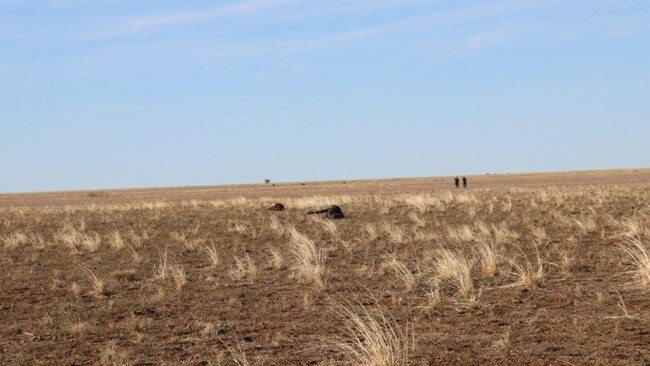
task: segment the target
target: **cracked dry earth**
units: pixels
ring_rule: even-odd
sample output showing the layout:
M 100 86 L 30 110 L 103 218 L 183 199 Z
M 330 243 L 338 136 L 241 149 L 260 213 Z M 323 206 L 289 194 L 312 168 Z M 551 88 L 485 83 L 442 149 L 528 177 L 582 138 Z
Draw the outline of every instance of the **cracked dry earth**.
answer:
M 585 179 L 583 184 L 523 188 L 489 187 L 464 190 L 399 191 L 346 194 L 343 188 L 331 194 L 282 196 L 285 212 L 268 212 L 262 208 L 278 200 L 274 195 L 166 201 L 113 202 L 95 194 L 67 205 L 13 205 L 0 208 L 0 365 L 98 364 L 103 365 L 301 365 L 568 364 L 650 364 L 650 278 L 639 253 L 650 250 L 650 183 L 616 184 Z M 304 214 L 308 209 L 338 203 L 346 212 L 345 220 L 330 221 Z

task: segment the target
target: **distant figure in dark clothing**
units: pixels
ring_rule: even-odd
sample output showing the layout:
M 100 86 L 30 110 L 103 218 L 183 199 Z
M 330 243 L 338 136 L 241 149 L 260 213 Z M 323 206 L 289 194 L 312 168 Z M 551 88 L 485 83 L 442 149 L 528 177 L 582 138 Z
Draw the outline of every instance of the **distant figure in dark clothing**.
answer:
M 335 205 L 333 205 L 329 207 L 321 210 L 313 210 L 306 213 L 309 214 L 321 214 L 325 213 L 325 217 L 327 218 L 336 219 L 341 219 L 345 217 L 340 207 Z
M 455 184 L 455 188 L 459 188 L 460 181 L 458 177 L 455 177 L 454 180 Z
M 467 178 L 463 176 L 462 180 L 463 184 L 463 188 L 467 188 Z

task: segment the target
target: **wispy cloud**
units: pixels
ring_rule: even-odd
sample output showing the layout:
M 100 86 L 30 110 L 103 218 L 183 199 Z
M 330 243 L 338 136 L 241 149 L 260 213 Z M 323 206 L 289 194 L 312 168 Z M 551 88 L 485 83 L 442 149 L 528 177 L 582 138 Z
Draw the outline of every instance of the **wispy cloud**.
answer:
M 261 10 L 279 6 L 294 0 L 245 0 L 200 10 L 171 14 L 161 14 L 145 15 L 125 20 L 109 26 L 100 32 L 92 33 L 83 37 L 88 39 L 103 38 L 126 35 L 153 30 L 159 28 L 202 22 L 222 17 L 240 14 L 253 13 Z
M 472 7 L 441 12 L 436 12 L 357 29 L 319 37 L 304 41 L 294 42 L 283 48 L 288 52 L 297 52 L 348 43 L 391 34 L 416 30 L 429 27 L 433 28 L 475 21 L 490 18 L 523 13 L 545 7 L 557 2 L 557 0 L 541 0 L 537 1 L 511 1 L 499 2 L 485 5 L 481 4 Z M 499 35 L 497 30 L 489 33 L 479 34 L 471 43 L 478 46 Z
M 467 42 L 468 49 L 475 50 L 481 48 L 487 44 L 491 43 L 496 42 L 504 38 L 506 32 L 502 29 L 498 29 L 493 31 L 483 32 L 473 35 Z

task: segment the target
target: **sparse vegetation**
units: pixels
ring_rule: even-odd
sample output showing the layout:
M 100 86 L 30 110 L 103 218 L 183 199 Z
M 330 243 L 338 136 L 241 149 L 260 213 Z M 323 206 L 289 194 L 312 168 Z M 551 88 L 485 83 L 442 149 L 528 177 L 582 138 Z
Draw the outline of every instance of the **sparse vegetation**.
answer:
M 212 243 L 211 246 L 204 246 L 203 249 L 206 254 L 208 257 L 211 266 L 215 268 L 219 266 L 220 262 L 220 260 L 219 255 L 216 248 L 215 247 L 214 243 Z
M 249 282 L 252 283 L 256 281 L 258 277 L 258 270 L 256 265 L 248 254 L 243 258 L 235 256 L 234 259 L 235 265 L 231 268 L 230 273 L 233 279 L 237 280 L 248 279 Z
M 441 248 L 435 261 L 435 277 L 438 282 L 446 282 L 450 284 L 463 296 L 469 296 L 472 292 L 474 288 L 471 274 L 472 262 L 459 252 Z
M 325 289 L 325 281 L 324 276 L 325 272 L 324 263 L 324 257 L 320 249 L 318 249 L 313 241 L 305 235 L 298 232 L 295 228 L 291 228 L 290 232 L 292 243 L 291 253 L 294 259 L 294 269 L 297 273 L 299 277 L 313 284 L 320 289 Z
M 648 290 L 650 286 L 650 209 L 646 204 L 650 191 L 646 183 L 587 185 L 493 189 L 487 184 L 499 176 L 489 176 L 481 189 L 474 179 L 469 190 L 410 188 L 408 180 L 365 193 L 360 183 L 350 181 L 331 192 L 310 183 L 308 196 L 298 196 L 285 184 L 233 188 L 221 194 L 165 200 L 162 194 L 155 199 L 122 199 L 119 190 L 100 200 L 82 193 L 68 205 L 7 206 L 0 199 L 0 301 L 1 364 L 64 363 L 116 365 L 133 364 L 293 365 L 522 364 L 646 364 L 650 356 L 644 345 L 650 313 Z M 337 222 L 303 215 L 306 209 L 341 204 L 348 217 Z M 282 202 L 288 209 L 282 212 L 267 212 L 268 202 Z M 343 306 L 332 303 L 332 299 L 352 299 Z M 253 195 L 256 189 L 266 189 L 266 194 Z
M 411 349 L 410 338 L 408 332 L 404 330 L 382 309 L 373 311 L 362 305 L 356 306 L 336 306 L 334 310 L 341 321 L 346 331 L 346 336 L 333 337 L 325 342 L 342 354 L 351 364 L 363 366 L 401 366 L 409 364 L 409 353 Z
M 81 270 L 87 277 L 91 284 L 92 290 L 92 294 L 98 297 L 102 297 L 102 296 L 106 295 L 106 287 L 105 289 L 104 281 L 97 277 L 95 273 L 89 268 L 84 267 Z
M 650 248 L 643 242 L 639 239 L 631 239 L 621 246 L 622 248 L 629 257 L 631 263 L 632 269 L 630 272 L 632 273 L 634 283 L 639 287 L 644 288 L 650 288 Z
M 512 285 L 515 286 L 521 286 L 528 290 L 532 290 L 536 288 L 544 277 L 544 273 L 545 273 L 542 259 L 539 251 L 537 245 L 535 245 L 535 262 L 531 261 L 521 248 L 517 248 L 521 253 L 521 257 L 520 261 L 509 258 L 508 260 L 512 267 L 516 280 Z

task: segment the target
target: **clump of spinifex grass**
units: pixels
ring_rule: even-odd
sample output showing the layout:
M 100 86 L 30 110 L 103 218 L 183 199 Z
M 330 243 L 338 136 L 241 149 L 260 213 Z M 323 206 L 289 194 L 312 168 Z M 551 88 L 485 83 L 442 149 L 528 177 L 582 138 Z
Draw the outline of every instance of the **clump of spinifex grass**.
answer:
M 537 287 L 544 277 L 545 273 L 541 256 L 537 244 L 535 244 L 536 262 L 534 265 L 533 263 L 520 247 L 516 247 L 521 253 L 523 257 L 522 261 L 518 262 L 512 259 L 508 259 L 514 271 L 512 273 L 516 276 L 517 280 L 509 286 L 521 286 L 528 290 L 532 290 Z
M 178 265 L 176 265 L 171 267 L 171 274 L 175 284 L 177 290 L 181 290 L 186 284 L 187 282 L 187 278 L 184 270 L 182 266 Z
M 632 238 L 632 239 L 641 237 L 642 235 L 646 235 L 650 232 L 646 227 L 645 229 L 639 219 L 635 218 L 630 218 L 622 221 L 618 224 L 624 229 L 622 236 L 628 238 Z
M 12 249 L 14 249 L 27 243 L 28 239 L 28 237 L 25 233 L 21 232 L 15 232 L 15 233 L 2 237 L 1 241 L 4 243 L 5 248 Z
M 110 247 L 117 251 L 120 251 L 125 245 L 124 241 L 119 231 L 115 229 L 111 234 L 109 241 Z
M 324 275 L 325 271 L 324 262 L 324 257 L 320 249 L 318 249 L 312 240 L 305 235 L 300 233 L 294 228 L 290 228 L 289 233 L 291 237 L 291 247 L 290 251 L 294 259 L 294 264 L 293 269 L 297 272 L 298 276 L 309 283 L 313 283 L 319 289 L 325 289 L 325 284 Z
M 270 263 L 271 267 L 280 270 L 285 268 L 285 263 L 284 258 L 281 253 L 278 249 L 270 245 L 269 252 L 271 255 Z
M 468 225 L 462 225 L 456 228 L 448 227 L 447 230 L 447 236 L 450 240 L 458 242 L 467 242 L 472 241 L 475 237 L 474 233 Z
M 222 341 L 223 344 L 226 348 L 230 355 L 231 360 L 235 365 L 240 366 L 251 366 L 252 364 L 247 355 L 242 340 L 237 340 L 237 343 L 232 347 L 228 345 Z
M 104 282 L 89 268 L 85 267 L 82 267 L 81 270 L 88 278 L 90 280 L 92 288 L 92 294 L 98 297 L 102 297 L 108 294 L 107 293 Z
M 595 220 L 592 216 L 587 216 L 580 219 L 576 218 L 577 219 L 574 219 L 575 226 L 581 231 L 586 234 L 595 232 L 597 230 L 598 226 Z
M 372 311 L 362 305 L 354 306 L 347 306 L 337 305 L 335 309 L 347 333 L 346 337 L 340 336 L 325 340 L 327 346 L 341 353 L 352 365 L 369 366 L 399 366 L 408 364 L 411 345 L 408 332 L 403 331 L 389 315 L 382 309 Z
M 650 287 L 650 250 L 647 245 L 637 238 L 638 239 L 630 239 L 621 245 L 622 250 L 627 253 L 631 261 L 632 270 L 628 272 L 632 274 L 635 287 L 644 288 Z
M 382 224 L 382 230 L 385 234 L 389 241 L 393 244 L 401 244 L 406 238 L 404 231 L 401 227 L 397 225 L 393 225 L 386 222 Z
M 496 243 L 492 240 L 484 237 L 480 237 L 478 241 L 478 246 L 477 250 L 480 258 L 481 264 L 482 274 L 487 277 L 495 276 L 498 272 L 498 263 L 499 257 L 497 248 Z
M 101 237 L 96 233 L 85 234 L 81 230 L 77 230 L 69 225 L 56 235 L 57 239 L 67 245 L 73 252 L 77 252 L 81 248 L 87 250 L 88 252 L 95 253 L 99 249 L 101 242 Z
M 166 249 L 165 251 L 161 253 L 160 258 L 159 264 L 158 266 L 154 266 L 154 273 L 155 271 L 154 278 L 162 280 L 166 280 L 169 274 L 171 269 L 169 264 L 168 261 L 168 255 Z
M 384 265 L 391 269 L 395 274 L 404 284 L 405 291 L 408 293 L 413 291 L 417 285 L 417 280 L 415 276 L 411 271 L 404 263 L 394 257 Z
M 459 252 L 446 249 L 441 249 L 437 254 L 435 261 L 435 277 L 440 282 L 446 282 L 451 284 L 457 289 L 458 293 L 464 296 L 467 296 L 471 294 L 473 290 L 473 283 L 471 275 L 472 262 Z
M 271 230 L 277 235 L 281 236 L 284 232 L 284 227 L 278 219 L 277 217 L 273 216 L 271 216 L 269 225 Z
M 214 243 L 212 243 L 211 246 L 203 246 L 203 250 L 206 254 L 209 260 L 211 267 L 215 268 L 219 266 L 220 260 L 217 250 L 215 247 Z

